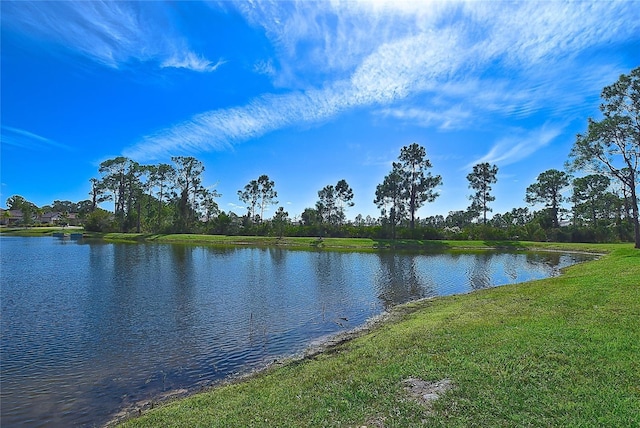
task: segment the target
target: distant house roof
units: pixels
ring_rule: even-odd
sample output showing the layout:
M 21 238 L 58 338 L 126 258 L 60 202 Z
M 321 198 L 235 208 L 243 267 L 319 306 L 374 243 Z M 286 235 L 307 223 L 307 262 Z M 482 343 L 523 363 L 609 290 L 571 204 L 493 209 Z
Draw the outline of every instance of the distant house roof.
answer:
M 3 216 L 4 214 L 4 212 L 8 212 L 10 218 L 17 218 L 21 219 L 23 218 L 23 214 L 21 210 L 4 210 L 3 208 L 2 213 Z
M 42 221 L 52 221 L 59 220 L 62 214 L 59 212 L 49 212 L 42 214 L 41 217 L 40 217 Z
M 0 209 L 0 224 L 8 224 L 17 223 L 23 220 L 23 214 L 21 210 L 10 210 Z M 5 214 L 8 213 L 8 216 Z
M 43 214 L 40 218 L 41 222 L 53 222 L 58 221 L 62 219 L 66 216 L 67 221 L 68 220 L 73 220 L 77 219 L 78 213 L 73 213 L 53 212 L 48 212 Z

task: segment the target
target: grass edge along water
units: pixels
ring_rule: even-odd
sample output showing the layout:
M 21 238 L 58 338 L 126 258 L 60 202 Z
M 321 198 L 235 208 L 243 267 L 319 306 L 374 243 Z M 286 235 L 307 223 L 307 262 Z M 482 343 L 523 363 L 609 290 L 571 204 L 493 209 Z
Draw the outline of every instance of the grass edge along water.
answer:
M 326 352 L 269 369 L 252 377 L 162 405 L 124 423 L 125 427 L 168 426 L 371 426 L 515 426 L 640 426 L 640 281 L 640 252 L 629 245 L 587 246 L 544 244 L 537 248 L 612 251 L 601 259 L 567 268 L 562 276 L 532 282 L 482 290 L 477 292 L 410 303 L 398 309 L 393 321 L 382 324 L 361 336 L 329 348 Z M 425 404 L 413 399 L 405 386 L 408 379 L 421 379 L 427 382 L 451 381 L 452 387 L 433 402 Z

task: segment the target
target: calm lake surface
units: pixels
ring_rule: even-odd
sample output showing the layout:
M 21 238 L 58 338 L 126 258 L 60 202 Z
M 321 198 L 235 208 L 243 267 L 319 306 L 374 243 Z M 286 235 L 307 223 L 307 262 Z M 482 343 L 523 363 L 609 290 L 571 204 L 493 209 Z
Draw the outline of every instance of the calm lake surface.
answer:
M 122 408 L 178 388 L 196 389 L 226 377 L 260 367 L 277 358 L 303 351 L 310 343 L 326 335 L 357 327 L 389 306 L 429 296 L 463 293 L 488 287 L 557 275 L 562 267 L 594 257 L 585 255 L 545 253 L 422 254 L 385 252 L 371 253 L 284 250 L 279 248 L 217 248 L 194 246 L 146 244 L 119 244 L 51 238 L 0 237 L 1 319 L 1 426 L 91 426 L 103 424 Z

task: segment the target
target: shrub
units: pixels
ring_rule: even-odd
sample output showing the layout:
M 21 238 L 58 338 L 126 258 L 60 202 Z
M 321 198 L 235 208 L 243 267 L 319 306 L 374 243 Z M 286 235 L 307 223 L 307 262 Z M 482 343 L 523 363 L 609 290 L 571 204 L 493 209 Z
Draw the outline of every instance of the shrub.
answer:
M 85 228 L 87 231 L 100 232 L 109 232 L 116 231 L 117 228 L 114 222 L 112 214 L 105 210 L 99 208 L 94 211 L 88 215 L 85 224 Z

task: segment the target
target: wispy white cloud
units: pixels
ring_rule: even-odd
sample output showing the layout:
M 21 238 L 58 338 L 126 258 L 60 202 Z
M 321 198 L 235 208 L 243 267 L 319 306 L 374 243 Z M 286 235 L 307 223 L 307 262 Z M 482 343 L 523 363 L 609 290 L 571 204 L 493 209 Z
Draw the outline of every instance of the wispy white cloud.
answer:
M 499 140 L 494 144 L 487 154 L 467 164 L 463 169 L 468 170 L 477 164 L 486 162 L 503 166 L 512 164 L 528 157 L 537 151 L 549 144 L 562 133 L 564 127 L 555 125 L 546 124 L 540 128 L 532 130 L 527 130 L 517 129 L 511 130 L 510 135 Z
M 623 1 L 609 1 L 605 2 L 591 1 L 569 2 L 532 1 L 528 2 L 500 2 L 498 6 L 491 2 L 480 2 L 468 3 L 463 10 L 476 22 L 480 24 L 486 37 L 476 45 L 478 58 L 501 58 L 511 67 L 519 69 L 538 68 L 541 63 L 555 62 L 556 58 L 578 55 L 585 49 L 596 44 L 605 44 L 634 37 L 640 28 L 640 11 L 633 2 Z
M 162 61 L 161 67 L 166 68 L 182 68 L 200 72 L 212 72 L 217 70 L 221 66 L 227 62 L 227 61 L 221 59 L 214 63 L 201 56 L 189 51 L 182 52 L 178 52 Z
M 125 150 L 124 154 L 135 159 L 155 159 L 182 152 L 195 153 L 201 151 L 228 149 L 234 143 L 259 136 L 279 128 L 292 125 L 298 122 L 313 122 L 330 116 L 336 109 L 334 102 L 327 96 L 328 92 L 318 91 L 311 91 L 303 94 L 295 93 L 283 96 L 264 96 L 243 107 L 218 110 L 204 113 L 171 127 L 145 137 L 131 148 Z
M 273 77 L 276 73 L 276 70 L 271 59 L 267 60 L 261 60 L 255 63 L 253 71 L 257 73 Z
M 366 2 L 242 2 L 235 4 L 249 21 L 262 27 L 278 50 L 278 83 L 293 88 L 288 94 L 259 96 L 247 105 L 206 112 L 142 138 L 125 152 L 128 156 L 154 158 L 182 151 L 194 152 L 227 148 L 237 142 L 256 137 L 280 128 L 322 122 L 350 109 L 374 106 L 384 113 L 419 125 L 454 129 L 468 119 L 471 124 L 490 113 L 516 118 L 527 117 L 543 109 L 556 113 L 569 110 L 589 91 L 594 91 L 592 78 L 580 79 L 570 74 L 571 59 L 589 47 L 602 46 L 613 41 L 625 41 L 640 29 L 637 9 L 624 2 L 535 3 L 443 2 L 374 3 Z M 512 151 L 505 140 L 485 157 L 494 161 L 509 162 L 536 145 Z M 423 106 L 416 107 L 412 102 L 418 94 L 432 99 Z M 568 86 L 577 98 L 570 100 L 557 98 Z M 276 73 L 274 63 L 264 63 L 263 72 Z M 539 69 L 548 72 L 543 78 Z M 543 137 L 554 134 L 547 130 Z
M 241 205 L 231 202 L 230 202 L 226 205 L 232 210 L 238 210 L 240 211 L 245 210 L 248 208 L 245 206 Z
M 410 107 L 388 108 L 382 109 L 377 113 L 385 117 L 389 117 L 423 127 L 436 127 L 441 130 L 452 130 L 468 127 L 468 122 L 473 113 L 470 110 L 458 104 L 444 109 L 428 109 L 417 107 Z
M 49 2 L 40 1 L 26 2 L 18 2 L 3 2 L 2 25 L 26 35 L 63 46 L 67 49 L 85 56 L 96 62 L 112 68 L 120 68 L 133 61 L 156 61 L 163 67 L 183 68 L 201 72 L 215 71 L 224 61 L 212 62 L 195 53 L 190 49 L 186 40 L 177 33 L 161 4 L 153 2 L 81 1 Z
M 288 78 L 294 80 L 310 74 L 335 75 L 344 78 L 381 45 L 419 35 L 427 35 L 447 30 L 456 32 L 464 44 L 473 49 L 472 55 L 464 59 L 469 71 L 478 72 L 486 62 L 498 59 L 511 68 L 520 69 L 537 69 L 539 64 L 578 54 L 595 43 L 609 43 L 633 37 L 640 29 L 640 11 L 632 3 L 624 0 L 603 2 L 595 1 L 567 2 L 534 1 L 522 2 L 480 2 L 460 0 L 440 1 L 424 0 L 402 1 L 392 0 L 311 2 L 302 0 L 284 2 L 270 1 L 241 1 L 234 4 L 250 23 L 263 29 L 276 48 L 281 67 L 280 84 Z M 448 45 L 440 45 L 433 47 L 446 56 Z
M 38 150 L 42 150 L 61 149 L 67 151 L 71 151 L 70 147 L 66 145 L 25 130 L 2 125 L 1 130 L 1 141 L 3 145 L 11 146 L 19 149 Z
M 276 83 L 284 85 L 293 84 L 303 76 L 322 76 L 329 73 L 341 79 L 348 77 L 364 58 L 370 55 L 382 44 L 419 34 L 421 30 L 434 25 L 445 12 L 456 9 L 449 2 L 419 1 L 336 1 L 314 2 L 298 0 L 286 2 L 239 2 L 233 3 L 250 23 L 263 29 L 274 45 L 278 53 L 281 68 Z

